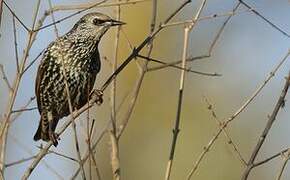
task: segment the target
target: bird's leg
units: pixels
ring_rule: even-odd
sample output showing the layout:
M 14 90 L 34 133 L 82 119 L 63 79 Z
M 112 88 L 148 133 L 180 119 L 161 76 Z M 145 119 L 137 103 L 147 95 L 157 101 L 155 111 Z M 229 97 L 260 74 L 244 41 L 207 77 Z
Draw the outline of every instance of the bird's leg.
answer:
M 94 101 L 98 104 L 96 105 L 101 105 L 103 101 L 103 91 L 97 89 L 93 89 L 92 92 L 91 92 L 89 97 L 90 97 L 91 100 L 92 96 L 96 96 L 96 101 Z
M 53 122 L 54 124 L 52 114 L 50 111 L 48 114 L 48 126 L 49 126 L 48 130 L 49 138 L 53 143 L 53 144 L 56 148 L 58 144 L 57 138 L 58 140 L 58 136 L 53 130 Z

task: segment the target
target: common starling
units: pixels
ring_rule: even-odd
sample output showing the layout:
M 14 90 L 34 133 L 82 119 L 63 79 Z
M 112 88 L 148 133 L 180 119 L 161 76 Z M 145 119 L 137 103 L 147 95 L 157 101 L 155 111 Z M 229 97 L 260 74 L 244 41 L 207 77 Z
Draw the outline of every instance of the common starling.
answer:
M 102 37 L 110 27 L 125 24 L 122 22 L 114 20 L 108 16 L 100 13 L 88 13 L 80 19 L 67 34 L 58 38 L 47 47 L 45 51 L 38 69 L 36 80 L 36 89 L 35 87 L 38 109 L 41 116 L 38 129 L 33 139 L 36 141 L 41 139 L 45 141 L 53 140 L 52 141 L 55 147 L 58 143 L 57 140 L 58 138 L 54 131 L 60 119 L 70 114 L 67 91 L 66 89 L 65 78 L 66 78 L 69 90 L 70 97 L 73 110 L 78 109 L 85 105 L 93 88 L 96 76 L 100 70 L 101 66 L 100 58 L 98 49 L 98 45 Z

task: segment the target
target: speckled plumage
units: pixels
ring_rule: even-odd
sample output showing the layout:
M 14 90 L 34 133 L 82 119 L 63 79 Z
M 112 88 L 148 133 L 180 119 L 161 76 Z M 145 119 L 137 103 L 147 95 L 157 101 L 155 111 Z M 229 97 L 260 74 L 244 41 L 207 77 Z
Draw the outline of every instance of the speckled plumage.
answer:
M 57 137 L 54 132 L 58 122 L 61 118 L 70 114 L 63 70 L 65 69 L 65 72 L 70 93 L 72 105 L 74 109 L 78 109 L 85 105 L 88 99 L 89 94 L 93 88 L 96 76 L 100 70 L 101 64 L 98 49 L 98 44 L 101 38 L 110 27 L 116 25 L 121 25 L 121 22 L 113 20 L 109 17 L 100 13 L 89 13 L 81 18 L 68 33 L 52 42 L 45 51 L 41 62 L 38 69 L 36 80 L 36 93 L 38 108 L 41 116 L 39 126 L 33 140 L 37 140 L 41 139 L 45 141 L 52 140 L 55 146 L 57 146 Z

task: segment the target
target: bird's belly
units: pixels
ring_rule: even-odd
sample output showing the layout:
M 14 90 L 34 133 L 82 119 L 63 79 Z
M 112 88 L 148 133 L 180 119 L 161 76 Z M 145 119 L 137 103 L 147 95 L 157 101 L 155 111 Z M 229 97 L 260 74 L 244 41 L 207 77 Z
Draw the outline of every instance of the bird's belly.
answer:
M 66 75 L 67 80 L 67 84 L 69 88 L 69 93 L 72 106 L 73 110 L 81 108 L 88 101 L 89 95 L 93 87 L 95 81 L 96 73 L 87 71 L 83 71 L 80 69 L 76 69 L 74 70 L 70 70 Z M 65 80 L 64 76 L 60 72 L 52 78 L 53 85 L 42 94 L 44 95 L 43 100 L 46 101 L 45 106 L 49 108 L 54 114 L 61 118 L 69 114 L 69 108 L 67 92 Z

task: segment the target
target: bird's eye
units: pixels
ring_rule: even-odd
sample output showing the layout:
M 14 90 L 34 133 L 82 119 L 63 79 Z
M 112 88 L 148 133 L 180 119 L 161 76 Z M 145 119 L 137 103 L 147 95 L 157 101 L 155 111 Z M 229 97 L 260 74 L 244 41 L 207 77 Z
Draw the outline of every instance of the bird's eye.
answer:
M 93 24 L 96 25 L 100 25 L 104 23 L 105 22 L 107 21 L 104 20 L 95 18 L 94 20 L 93 18 Z

